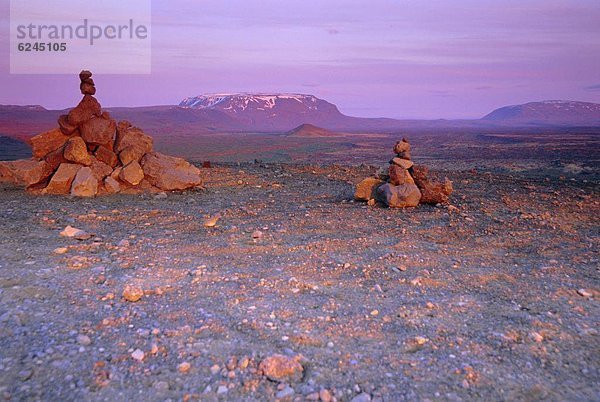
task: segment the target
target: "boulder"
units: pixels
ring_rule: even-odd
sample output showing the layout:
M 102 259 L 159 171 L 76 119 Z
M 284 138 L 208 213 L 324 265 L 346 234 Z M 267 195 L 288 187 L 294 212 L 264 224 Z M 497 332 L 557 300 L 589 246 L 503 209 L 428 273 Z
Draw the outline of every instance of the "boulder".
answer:
M 5 183 L 18 184 L 15 176 L 13 172 L 9 167 L 8 162 L 2 161 L 0 161 L 0 183 Z
M 92 162 L 92 157 L 88 153 L 86 144 L 82 138 L 78 136 L 76 136 L 69 139 L 64 146 L 64 150 L 63 155 L 65 159 L 72 162 L 86 166 L 89 166 Z
M 97 145 L 104 146 L 110 150 L 114 141 L 116 129 L 116 121 L 109 119 L 105 119 L 101 117 L 94 117 L 82 124 L 80 130 L 82 139 L 89 145 Z
M 389 183 L 386 183 L 378 188 L 378 198 L 387 205 L 392 208 L 415 207 L 419 204 L 421 198 L 421 194 L 418 188 L 415 184 L 404 184 L 396 186 Z
M 147 135 L 140 129 L 136 127 L 132 127 L 129 122 L 123 121 L 117 125 L 117 132 L 114 149 L 118 153 L 119 153 L 129 146 L 133 146 L 139 148 L 139 152 L 143 155 L 152 151 L 153 145 L 153 141 L 151 137 Z
M 53 151 L 63 146 L 67 141 L 70 137 L 63 134 L 60 129 L 54 129 L 35 136 L 31 138 L 27 141 L 32 149 L 32 153 L 34 157 L 39 159 L 43 158 L 48 154 Z
M 90 164 L 90 168 L 91 168 L 94 175 L 97 179 L 97 180 L 102 181 L 103 179 L 111 174 L 113 170 L 113 168 L 105 163 L 100 161 L 95 158 L 91 157 L 92 163 Z
M 142 168 L 138 162 L 132 161 L 127 165 L 122 168 L 119 174 L 119 178 L 123 181 L 130 184 L 134 186 L 139 184 L 144 178 L 144 172 Z
M 391 163 L 401 167 L 404 169 L 410 169 L 414 164 L 413 162 L 409 160 L 396 157 L 392 159 Z
M 180 158 L 169 156 L 156 152 L 151 152 L 144 156 L 141 163 L 147 180 L 153 185 L 165 191 L 178 190 L 182 190 L 194 187 L 200 185 L 202 181 L 200 177 L 200 170 L 185 160 Z
M 140 162 L 141 159 L 145 154 L 147 152 L 146 147 L 141 147 L 137 145 L 131 145 L 124 148 L 119 154 L 119 159 L 124 166 L 133 161 Z
M 51 175 L 53 171 L 47 163 L 43 160 L 38 160 L 34 158 L 27 159 L 3 162 L 0 162 L 0 177 L 2 181 L 24 186 L 29 187 L 44 181 Z
M 81 165 L 68 163 L 62 163 L 52 177 L 49 183 L 42 191 L 43 194 L 69 194 L 74 179 L 77 173 L 82 167 Z
M 384 181 L 377 178 L 372 177 L 368 177 L 357 184 L 354 197 L 356 200 L 367 201 L 371 200 L 376 198 L 376 191 L 378 187 L 385 183 Z
M 66 135 L 72 135 L 77 130 L 77 126 L 74 125 L 70 123 L 68 119 L 68 115 L 61 115 L 58 120 L 59 127 L 62 133 Z
M 430 177 L 429 169 L 425 166 L 415 165 L 411 170 L 415 183 L 422 193 L 421 203 L 430 204 L 447 203 L 453 190 L 452 182 L 445 177 L 443 184 L 435 179 Z
M 98 191 L 98 181 L 94 175 L 92 169 L 89 167 L 81 167 L 78 171 L 72 183 L 71 190 L 71 195 L 82 197 L 92 197 L 96 195 Z
M 70 162 L 64 157 L 64 146 L 63 146 L 47 154 L 44 159 L 49 167 L 52 171 L 56 171 L 61 164 Z
M 408 170 L 401 167 L 395 164 L 389 165 L 389 182 L 395 186 L 403 184 L 414 184 L 414 181 L 410 174 Z
M 101 106 L 97 100 L 91 95 L 84 95 L 83 99 L 80 102 L 77 106 L 68 113 L 67 119 L 69 124 L 73 126 L 79 127 L 83 123 L 93 118 L 101 115 Z
M 108 148 L 104 146 L 99 146 L 94 153 L 95 157 L 100 161 L 112 167 L 113 168 L 117 166 L 119 160 L 116 154 Z
M 109 176 L 104 179 L 104 187 L 107 193 L 111 194 L 118 193 L 120 190 L 120 185 L 118 181 L 113 178 Z

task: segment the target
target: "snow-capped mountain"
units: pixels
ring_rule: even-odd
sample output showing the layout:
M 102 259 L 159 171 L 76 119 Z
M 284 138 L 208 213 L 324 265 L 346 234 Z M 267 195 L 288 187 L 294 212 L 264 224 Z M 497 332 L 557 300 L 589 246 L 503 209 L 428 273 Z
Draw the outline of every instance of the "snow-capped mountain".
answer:
M 217 110 L 225 113 L 248 124 L 255 125 L 257 129 L 273 129 L 294 127 L 307 122 L 316 124 L 333 123 L 344 118 L 335 105 L 311 95 L 301 94 L 258 94 L 239 93 L 235 94 L 211 94 L 192 97 L 184 99 L 178 106 L 186 108 L 205 110 Z
M 557 125 L 598 125 L 600 122 L 600 104 L 596 103 L 559 100 L 551 100 L 547 101 L 533 102 L 524 104 L 508 106 L 497 109 L 485 116 L 483 120 L 498 122 L 503 122 L 513 124 L 517 123 L 530 124 Z

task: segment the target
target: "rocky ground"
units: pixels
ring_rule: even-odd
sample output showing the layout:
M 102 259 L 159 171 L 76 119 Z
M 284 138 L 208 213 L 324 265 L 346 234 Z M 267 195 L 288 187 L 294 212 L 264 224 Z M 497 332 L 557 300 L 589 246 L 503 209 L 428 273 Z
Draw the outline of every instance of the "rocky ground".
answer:
M 152 195 L 119 195 L 86 199 L 51 196 L 36 197 L 9 186 L 0 189 L 0 398 L 7 400 L 317 400 L 329 401 L 476 400 L 598 400 L 600 348 L 597 325 L 600 317 L 598 267 L 600 199 L 597 184 L 569 180 L 543 179 L 464 171 L 445 172 L 455 184 L 452 206 L 421 206 L 417 209 L 395 210 L 353 202 L 353 184 L 375 170 L 371 167 L 264 165 L 259 163 L 202 169 L 206 191 Z M 287 365 L 268 375 L 266 358 L 275 355 Z M 93 235 L 71 238 L 59 235 L 69 225 Z

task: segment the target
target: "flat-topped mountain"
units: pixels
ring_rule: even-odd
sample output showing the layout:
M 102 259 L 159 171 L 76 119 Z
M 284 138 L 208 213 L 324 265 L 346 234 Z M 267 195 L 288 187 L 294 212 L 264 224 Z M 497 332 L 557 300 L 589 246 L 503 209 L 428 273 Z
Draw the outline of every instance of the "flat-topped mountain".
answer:
M 596 125 L 600 124 L 600 104 L 596 103 L 558 100 L 552 100 L 550 101 L 532 102 L 524 104 L 508 106 L 497 109 L 485 116 L 482 120 L 493 122 L 516 124 L 539 125 Z
M 184 99 L 179 105 L 180 107 L 204 110 L 215 110 L 220 111 L 238 120 L 243 124 L 253 126 L 260 130 L 271 129 L 288 129 L 297 126 L 305 122 L 316 124 L 322 123 L 327 124 L 338 124 L 346 118 L 335 105 L 312 95 L 300 94 L 256 94 L 241 93 L 237 94 L 215 94 L 203 95 Z

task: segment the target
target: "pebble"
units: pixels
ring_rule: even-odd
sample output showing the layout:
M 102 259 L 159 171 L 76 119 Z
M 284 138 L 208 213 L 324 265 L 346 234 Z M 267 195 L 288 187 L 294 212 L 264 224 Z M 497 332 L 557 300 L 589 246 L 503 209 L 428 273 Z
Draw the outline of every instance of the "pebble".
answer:
M 583 289 L 578 289 L 577 292 L 580 296 L 589 298 L 593 297 L 593 294 L 585 289 L 581 288 Z
M 306 398 L 307 400 L 314 401 L 318 401 L 319 399 L 319 394 L 318 392 L 314 392 L 312 393 L 307 395 Z
M 135 302 L 141 299 L 143 295 L 143 291 L 141 288 L 134 286 L 130 285 L 126 285 L 124 289 L 122 294 L 126 301 Z
M 257 230 L 252 233 L 252 238 L 255 239 L 260 239 L 263 235 L 263 233 L 261 231 Z
M 216 365 L 211 366 L 210 370 L 211 372 L 211 374 L 215 375 L 219 373 L 220 369 L 219 365 L 218 365 L 214 364 Z
M 540 343 L 544 340 L 543 336 L 537 332 L 531 332 L 529 335 L 531 339 L 535 342 Z
M 86 335 L 81 334 L 76 337 L 78 343 L 83 346 L 89 346 L 92 342 L 90 338 Z
M 429 341 L 430 340 L 424 337 L 418 336 L 414 338 L 415 342 L 419 345 L 423 345 Z
M 61 236 L 66 237 L 74 237 L 76 234 L 84 232 L 80 229 L 78 229 L 73 227 L 69 225 L 70 226 L 66 226 L 60 233 Z
M 290 387 L 288 386 L 284 388 L 276 393 L 276 398 L 281 399 L 292 396 L 296 392 Z
M 206 227 L 214 227 L 217 223 L 221 216 L 218 214 L 214 216 L 205 220 L 203 225 Z
M 153 384 L 153 387 L 156 391 L 161 392 L 165 392 L 169 390 L 169 386 L 168 382 L 164 381 L 158 381 Z
M 19 379 L 22 381 L 26 381 L 32 377 L 33 373 L 33 371 L 29 369 L 25 369 L 27 370 L 23 370 L 18 373 Z
M 362 393 L 352 398 L 350 402 L 369 402 L 371 401 L 371 397 L 369 394 L 365 393 Z
M 131 356 L 134 360 L 141 361 L 144 359 L 145 355 L 143 351 L 139 349 L 136 349 L 131 355 Z
M 329 402 L 332 400 L 332 396 L 330 392 L 326 389 L 324 389 L 319 392 L 319 396 L 322 402 Z
M 185 374 L 189 372 L 191 368 L 191 364 L 188 362 L 183 362 L 178 365 L 178 371 L 181 373 Z
M 217 394 L 224 394 L 228 392 L 228 388 L 226 386 L 222 385 L 220 385 L 217 390 Z
M 61 255 L 66 253 L 68 252 L 68 248 L 64 247 L 60 247 L 55 249 L 54 248 L 53 253 L 56 254 Z

